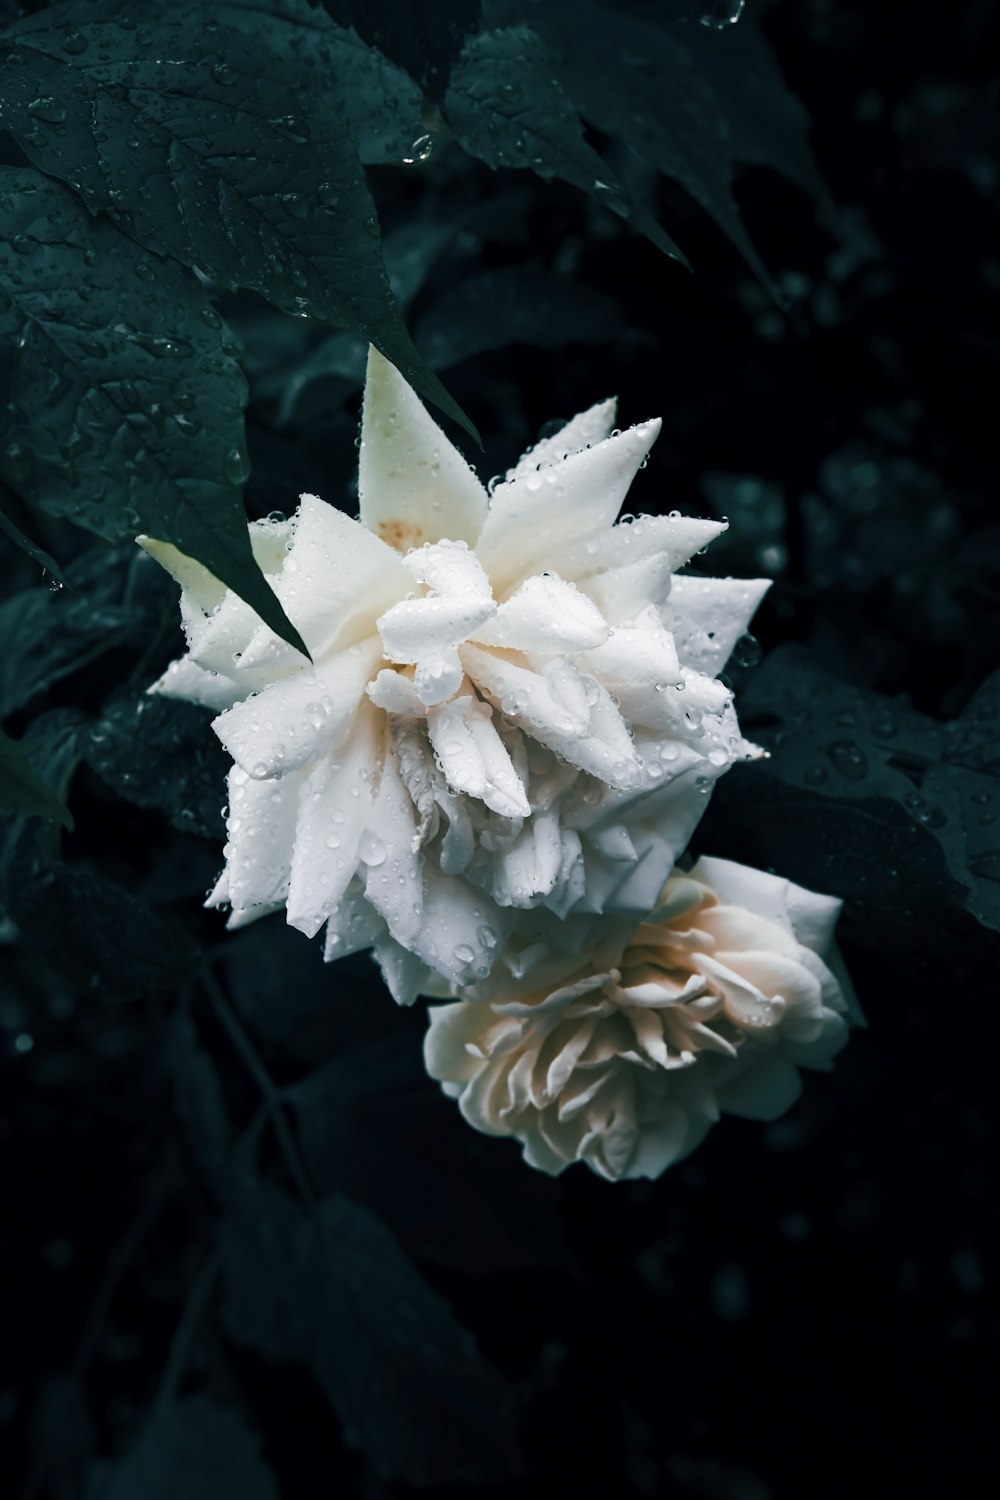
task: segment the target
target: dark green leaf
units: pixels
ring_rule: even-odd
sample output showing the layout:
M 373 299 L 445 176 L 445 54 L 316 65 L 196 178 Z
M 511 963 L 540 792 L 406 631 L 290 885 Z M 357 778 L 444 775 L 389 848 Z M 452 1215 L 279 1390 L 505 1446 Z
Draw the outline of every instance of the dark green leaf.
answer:
M 529 168 L 547 181 L 557 177 L 579 188 L 637 228 L 667 254 L 684 261 L 681 251 L 648 214 L 631 202 L 607 163 L 586 143 L 575 106 L 553 74 L 553 65 L 540 38 L 526 27 L 513 27 L 470 37 L 453 72 L 442 111 L 463 148 L 492 167 Z
M 800 100 L 791 92 L 778 67 L 771 48 L 751 20 L 744 18 L 738 27 L 719 31 L 698 26 L 686 29 L 682 37 L 697 66 L 717 96 L 729 126 L 731 156 L 738 162 L 769 167 L 796 183 L 819 200 L 827 200 L 827 191 L 809 146 L 810 117 Z
M 287 311 L 359 330 L 388 357 L 413 386 L 477 436 L 464 414 L 418 357 L 396 307 L 382 266 L 378 221 L 347 118 L 317 73 L 297 67 L 269 46 L 268 34 L 204 28 L 202 12 L 163 4 L 123 6 L 116 0 L 78 0 L 35 15 L 9 31 L 12 45 L 0 67 L 0 119 L 35 165 L 69 183 L 93 212 L 104 211 L 146 249 L 196 267 L 225 286 L 250 288 Z M 69 55 L 64 45 L 69 30 L 88 45 Z
M 23 743 L 12 739 L 0 729 L 0 810 L 32 816 L 37 815 L 56 820 L 71 831 L 74 825 L 72 817 L 64 803 L 49 786 L 33 765 L 27 749 Z
M 450 66 L 461 50 L 464 39 L 478 29 L 483 0 L 321 0 L 326 9 L 341 25 L 353 27 L 361 38 L 401 65 L 435 97 L 439 96 L 447 81 Z
M 275 1187 L 251 1180 L 244 1183 L 221 1237 L 227 1294 L 222 1314 L 232 1337 L 275 1359 L 307 1359 L 344 1425 L 345 1439 L 362 1448 L 380 1478 L 419 1485 L 493 1481 L 509 1476 L 516 1462 L 508 1395 L 497 1373 L 481 1359 L 469 1334 L 456 1321 L 446 1301 L 421 1278 L 386 1227 L 366 1209 L 340 1195 L 331 1195 L 309 1213 Z
M 271 1471 L 259 1453 L 260 1441 L 237 1412 L 203 1393 L 176 1401 L 146 1422 L 130 1452 L 112 1468 L 101 1491 L 101 1500 L 209 1500 L 279 1500 L 278 1486 Z
M 515 268 L 485 272 L 454 284 L 425 312 L 414 333 L 431 368 L 446 369 L 474 355 L 518 343 L 550 349 L 573 343 L 599 343 L 612 341 L 625 325 L 625 315 L 613 299 L 581 283 L 537 272 Z
M 991 807 L 1000 804 L 1000 780 L 953 757 L 971 752 L 964 719 L 949 725 L 930 719 L 903 703 L 841 682 L 818 670 L 798 647 L 783 647 L 773 654 L 739 696 L 743 731 L 771 751 L 769 762 L 738 769 L 719 785 L 708 824 L 699 829 L 698 847 L 773 867 L 806 886 L 845 898 L 847 934 L 892 953 L 902 966 L 926 964 L 931 956 L 961 970 L 966 947 L 983 953 L 984 927 L 1000 930 L 1000 843 Z M 712 847 L 715 822 L 724 829 L 726 848 Z M 996 962 L 996 937 L 986 940 L 986 952 Z
M 28 537 L 4 511 L 0 510 L 0 529 L 13 543 L 46 572 L 58 583 L 64 583 L 65 579 L 59 566 L 49 553 Z
M 129 803 L 163 812 L 177 829 L 222 841 L 225 831 L 222 805 L 225 800 L 228 759 L 210 727 L 213 713 L 195 705 L 134 691 L 109 703 L 87 736 L 84 754 L 91 767 Z
M 670 29 L 627 15 L 617 15 L 612 26 L 605 11 L 592 0 L 554 0 L 534 10 L 532 18 L 546 45 L 558 77 L 577 110 L 594 127 L 626 144 L 687 190 L 728 235 L 760 279 L 770 287 L 770 279 L 745 229 L 731 190 L 735 161 L 739 159 L 725 106 L 686 45 L 686 31 Z M 506 22 L 519 10 L 512 0 L 490 0 L 486 18 Z
M 0 471 L 21 496 L 110 540 L 133 538 L 140 530 L 173 543 L 197 559 L 250 603 L 272 628 L 296 645 L 302 645 L 252 556 L 239 489 L 247 474 L 242 417 L 247 385 L 237 363 L 226 350 L 226 333 L 193 276 L 172 262 L 152 260 L 106 222 L 93 219 L 70 193 L 28 169 L 0 171 L 0 207 L 5 215 L 0 251 L 0 410 L 4 411 Z
M 97 873 L 61 861 L 57 837 L 20 817 L 7 814 L 0 821 L 0 902 L 19 929 L 24 946 L 70 980 L 89 985 L 100 994 L 130 995 L 143 988 L 175 988 L 193 975 L 199 960 L 197 949 L 187 934 L 153 912 L 130 893 Z M 52 794 L 65 802 L 67 786 L 81 757 L 85 718 L 76 710 L 54 710 L 33 721 L 23 743 Z
M 126 642 L 144 620 L 139 606 L 100 604 L 78 593 L 39 587 L 12 596 L 0 605 L 0 637 L 10 645 L 0 659 L 0 719 L 5 717 L 62 678 L 76 672 L 108 650 Z
M 426 129 L 422 121 L 423 95 L 414 80 L 380 51 L 361 40 L 354 30 L 337 25 L 327 12 L 306 0 L 225 0 L 212 12 L 219 22 L 257 38 L 265 36 L 274 53 L 292 63 L 299 72 L 309 71 L 323 88 L 334 93 L 350 123 L 361 162 L 368 164 L 399 164 L 411 157 Z

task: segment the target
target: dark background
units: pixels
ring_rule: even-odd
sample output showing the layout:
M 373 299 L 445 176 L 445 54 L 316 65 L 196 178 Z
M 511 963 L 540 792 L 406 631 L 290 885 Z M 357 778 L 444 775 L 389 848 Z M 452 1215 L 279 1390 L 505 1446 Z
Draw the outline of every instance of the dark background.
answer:
M 992 1492 L 984 1452 L 993 1415 L 989 1246 L 996 1045 L 994 953 L 959 923 L 925 952 L 920 931 L 883 944 L 877 920 L 851 909 L 843 949 L 868 1020 L 829 1075 L 809 1077 L 802 1103 L 774 1125 L 724 1121 L 690 1161 L 656 1182 L 609 1186 L 577 1167 L 553 1183 L 521 1164 L 516 1144 L 475 1137 L 420 1072 L 421 1010 L 396 1013 L 365 958 L 323 970 L 317 951 L 275 919 L 228 940 L 217 914 L 201 913 L 198 894 L 213 881 L 219 846 L 116 799 L 89 768 L 74 788 L 75 848 L 91 867 L 169 913 L 209 951 L 277 1084 L 292 1083 L 332 1058 L 353 1060 L 297 1118 L 309 1171 L 372 1207 L 451 1305 L 523 1413 L 521 1478 L 505 1479 L 497 1457 L 498 1495 L 588 1492 L 681 1500 L 823 1500 L 851 1488 L 889 1484 L 901 1496 L 947 1493 L 965 1500 Z M 754 667 L 752 650 L 734 678 L 752 706 L 754 674 L 766 670 L 766 652 L 800 642 L 818 668 L 946 719 L 956 718 L 997 661 L 999 524 L 994 508 L 1000 247 L 997 244 L 996 6 L 779 0 L 754 7 L 791 86 L 813 117 L 813 146 L 832 201 L 825 208 L 764 169 L 740 177 L 743 217 L 787 304 L 781 312 L 708 219 L 678 190 L 645 185 L 694 266 L 693 276 L 565 189 L 504 177 L 437 149 L 424 168 L 373 171 L 386 234 L 420 216 L 470 216 L 435 256 L 410 314 L 411 327 L 469 264 L 557 274 L 619 303 L 612 335 L 547 350 L 516 343 L 455 364 L 448 383 L 484 434 L 483 475 L 500 472 L 550 419 L 563 418 L 616 390 L 622 424 L 661 414 L 664 431 L 628 502 L 636 509 L 726 514 L 734 524 L 703 564 L 716 571 L 773 574 L 777 581 L 755 624 L 765 667 Z M 184 1109 L 177 1111 L 175 994 L 118 997 L 13 946 L 0 1003 L 4 1352 L 0 1424 L 10 1440 L 10 1494 L 27 1472 L 25 1495 L 82 1495 L 93 1461 L 127 1448 L 159 1385 L 215 1221 L 210 1177 Z M 285 1497 L 403 1494 L 347 1445 L 315 1381 L 294 1363 L 264 1359 L 233 1344 L 207 1317 L 190 1345 L 184 1389 L 208 1388 L 249 1420 Z M 348 383 L 320 385 L 312 411 L 278 421 L 274 393 L 306 336 L 247 295 L 223 307 L 259 375 L 249 433 L 251 510 L 291 510 L 300 487 L 349 505 L 358 399 Z M 256 1111 L 257 1088 L 203 999 L 189 1002 L 232 1118 L 240 1128 Z M 733 812 L 733 797 L 753 798 L 752 771 L 714 803 L 695 843 L 704 851 L 769 862 Z M 124 647 L 50 695 L 53 706 L 98 703 L 139 667 Z M 180 637 L 154 636 L 140 685 L 175 652 Z M 378 1086 L 366 1089 L 354 1058 L 377 1060 Z M 444 1435 L 455 1419 L 447 1404 L 430 1410 Z M 12 554 L 7 571 L 17 584 L 35 581 Z M 263 1166 L 280 1180 L 285 1167 L 269 1145 Z M 838 891 L 837 847 L 831 845 L 829 888 Z M 399 1380 L 419 1384 L 420 1368 L 399 1368 Z

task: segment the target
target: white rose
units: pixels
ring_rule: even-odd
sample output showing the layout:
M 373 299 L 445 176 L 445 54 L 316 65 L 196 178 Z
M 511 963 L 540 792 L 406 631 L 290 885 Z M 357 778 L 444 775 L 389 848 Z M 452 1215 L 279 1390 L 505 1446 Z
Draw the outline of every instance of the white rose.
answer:
M 432 1008 L 425 1044 L 425 1064 L 472 1125 L 486 1133 L 518 1137 L 528 1163 L 554 1176 L 579 1160 L 605 1178 L 655 1177 L 695 1148 L 722 1112 L 770 1121 L 786 1111 L 800 1094 L 800 1067 L 826 1069 L 847 1038 L 847 1014 L 860 1021 L 849 983 L 820 956 L 828 953 L 840 903 L 774 876 L 720 859 L 702 858 L 689 873 L 675 870 L 650 918 L 630 930 L 615 922 L 595 924 L 589 945 L 584 923 L 569 919 L 562 952 L 536 957 L 523 975 L 514 941 L 489 978 L 462 991 L 464 999 Z
M 729 692 L 715 677 L 768 586 L 767 582 L 674 576 L 724 525 L 675 515 L 615 523 L 623 499 L 660 429 L 656 420 L 613 434 L 614 402 L 597 405 L 533 448 L 489 494 L 395 369 L 372 350 L 364 395 L 357 521 L 308 494 L 291 520 L 251 524 L 252 547 L 272 587 L 309 647 L 312 664 L 268 629 L 241 599 L 168 543 L 140 540 L 182 584 L 181 608 L 189 649 L 152 689 L 220 709 L 213 728 L 232 756 L 225 871 L 208 904 L 231 904 L 233 926 L 285 905 L 289 923 L 311 936 L 326 924 L 327 958 L 373 944 L 397 1000 L 411 1000 L 433 972 L 458 985 L 488 972 L 516 908 L 543 905 L 554 912 L 647 912 L 703 810 L 710 785 L 734 760 L 756 753 L 740 735 Z

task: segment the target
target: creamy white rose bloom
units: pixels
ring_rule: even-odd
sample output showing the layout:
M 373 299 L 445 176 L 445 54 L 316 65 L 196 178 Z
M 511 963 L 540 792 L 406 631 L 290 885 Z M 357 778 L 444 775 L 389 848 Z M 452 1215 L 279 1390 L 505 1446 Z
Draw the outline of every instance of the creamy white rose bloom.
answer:
M 615 523 L 623 499 L 660 429 L 656 420 L 613 434 L 614 402 L 597 405 L 536 446 L 489 493 L 392 366 L 372 350 L 364 393 L 357 521 L 309 494 L 291 519 L 250 525 L 253 549 L 280 602 L 310 648 L 312 664 L 265 626 L 242 600 L 169 544 L 142 538 L 143 544 L 179 581 L 188 650 L 152 689 L 218 709 L 213 727 L 232 757 L 225 870 L 209 904 L 231 906 L 233 927 L 284 905 L 290 924 L 313 936 L 325 925 L 328 958 L 373 944 L 396 999 L 411 1000 L 433 972 L 459 984 L 487 974 L 517 908 L 543 905 L 554 912 L 647 912 L 702 812 L 710 785 L 733 761 L 756 753 L 741 737 L 728 690 L 715 678 L 769 584 L 674 575 L 724 528 L 721 523 L 673 515 Z
M 830 942 L 841 902 L 803 889 L 779 877 L 720 859 L 703 858 L 687 873 L 675 869 L 650 917 L 637 927 L 611 920 L 586 925 L 570 917 L 562 952 L 535 956 L 525 972 L 513 939 L 489 978 L 465 989 L 459 1002 L 432 1007 L 425 1045 L 425 1064 L 470 1123 L 486 1133 L 518 1137 L 528 1163 L 554 1176 L 579 1160 L 607 1179 L 657 1176 L 696 1147 L 722 1112 L 770 1121 L 786 1111 L 800 1094 L 800 1067 L 826 1069 L 847 1038 L 847 1017 L 862 1019 Z M 526 932 L 523 944 L 540 946 L 537 932 Z

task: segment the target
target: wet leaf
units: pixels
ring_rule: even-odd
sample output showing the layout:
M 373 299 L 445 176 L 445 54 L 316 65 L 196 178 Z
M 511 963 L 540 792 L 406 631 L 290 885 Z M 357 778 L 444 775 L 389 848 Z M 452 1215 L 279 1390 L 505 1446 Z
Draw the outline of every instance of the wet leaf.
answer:
M 419 85 L 404 70 L 375 47 L 369 45 L 348 25 L 337 25 L 328 12 L 309 0 L 226 0 L 213 11 L 219 22 L 257 38 L 265 35 L 270 48 L 301 72 L 309 71 L 326 90 L 333 91 L 350 124 L 361 161 L 366 164 L 401 164 L 425 132 L 422 116 L 423 97 Z
M 205 30 L 201 11 L 159 3 L 122 6 L 118 0 L 80 0 L 35 15 L 10 30 L 11 47 L 0 64 L 0 119 L 35 165 L 72 186 L 92 212 L 103 211 L 151 253 L 172 257 L 226 286 L 253 290 L 290 313 L 356 329 L 378 347 L 416 389 L 477 437 L 468 419 L 418 357 L 393 300 L 382 263 L 378 220 L 350 127 L 333 90 L 268 46 L 268 31 Z M 69 32 L 88 41 L 84 51 L 67 56 L 64 43 Z M 230 463 L 237 483 L 246 477 L 239 453 Z
M 344 26 L 352 26 L 364 40 L 401 65 L 435 97 L 443 91 L 452 62 L 461 50 L 464 39 L 478 29 L 483 0 L 321 0 L 327 11 Z
M 226 1287 L 223 1318 L 232 1337 L 275 1360 L 307 1360 L 343 1424 L 345 1440 L 362 1449 L 380 1478 L 417 1485 L 493 1481 L 510 1476 L 516 1462 L 509 1399 L 498 1373 L 479 1356 L 470 1334 L 458 1323 L 444 1299 L 423 1280 L 383 1223 L 364 1207 L 334 1193 L 309 1211 L 273 1185 L 250 1178 L 242 1184 L 221 1238 Z
M 431 367 L 443 370 L 475 355 L 516 344 L 551 349 L 574 343 L 610 343 L 625 325 L 625 315 L 613 299 L 585 285 L 540 272 L 515 268 L 486 272 L 455 283 L 432 304 L 417 325 L 415 335 Z
M 66 582 L 58 564 L 48 552 L 26 535 L 4 511 L 0 510 L 0 529 L 22 552 L 59 583 Z
M 185 1500 L 278 1500 L 279 1494 L 275 1478 L 259 1452 L 260 1440 L 236 1410 L 223 1405 L 205 1393 L 175 1401 L 162 1412 L 155 1412 L 142 1427 L 131 1451 L 102 1475 L 101 1500 L 175 1500 L 183 1494 Z
M 998 708 L 992 678 L 961 719 L 946 724 L 915 711 L 909 704 L 841 681 L 818 668 L 800 647 L 777 649 L 740 692 L 743 731 L 770 751 L 770 760 L 735 770 L 717 790 L 709 816 L 698 832 L 698 848 L 726 854 L 775 869 L 804 885 L 845 899 L 845 934 L 890 952 L 903 968 L 941 959 L 958 971 L 968 962 L 996 962 L 1000 924 L 1000 777 L 991 769 L 965 763 L 978 757 Z
M 534 9 L 531 17 L 546 46 L 561 85 L 588 124 L 625 144 L 683 187 L 718 224 L 764 284 L 773 285 L 746 231 L 731 189 L 737 161 L 747 159 L 737 142 L 740 113 L 754 121 L 755 132 L 746 135 L 749 160 L 760 160 L 765 141 L 773 144 L 771 128 L 757 123 L 752 96 L 748 103 L 740 94 L 730 115 L 723 69 L 719 91 L 713 85 L 708 68 L 702 66 L 701 53 L 720 38 L 712 31 L 695 53 L 687 41 L 703 28 L 662 26 L 654 20 L 618 13 L 610 23 L 607 10 L 592 0 L 557 0 Z M 520 17 L 515 0 L 489 0 L 485 19 L 494 24 L 506 24 Z M 735 57 L 733 68 L 742 69 L 741 26 L 725 39 Z M 764 45 L 756 38 L 756 51 Z
M 301 647 L 301 642 L 253 558 L 240 493 L 247 472 L 243 436 L 246 383 L 237 363 L 226 351 L 226 333 L 194 277 L 175 263 L 152 259 L 106 221 L 94 220 L 68 191 L 25 168 L 0 171 L 0 202 L 5 220 L 0 252 L 0 473 L 24 499 L 114 542 L 146 533 L 171 542 L 200 561 L 250 603 L 275 631 Z
M 135 690 L 110 702 L 88 733 L 84 752 L 88 763 L 125 801 L 162 812 L 179 831 L 198 834 L 222 843 L 226 829 L 222 809 L 226 796 L 226 777 L 230 763 L 211 728 L 212 712 L 190 704 Z
M 6 812 L 13 812 L 29 816 L 37 815 L 57 821 L 70 831 L 74 827 L 73 818 L 65 804 L 49 786 L 33 765 L 26 746 L 0 730 L 0 808 Z
M 580 189 L 636 227 L 669 256 L 685 261 L 681 251 L 648 214 L 631 202 L 610 167 L 585 140 L 583 126 L 571 99 L 553 74 L 553 64 L 542 41 L 530 28 L 514 26 L 470 38 L 453 70 L 443 109 L 448 122 L 463 148 L 493 168 L 529 168 L 547 182 L 557 177 Z

